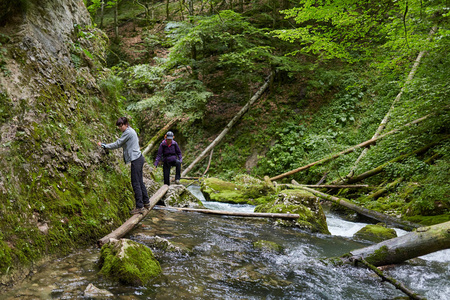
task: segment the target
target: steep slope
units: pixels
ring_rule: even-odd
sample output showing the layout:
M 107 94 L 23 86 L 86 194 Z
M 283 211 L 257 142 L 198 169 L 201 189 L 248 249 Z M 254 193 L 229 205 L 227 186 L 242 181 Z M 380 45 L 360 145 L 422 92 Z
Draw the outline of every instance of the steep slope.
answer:
M 120 102 L 114 93 L 117 84 L 114 77 L 108 77 L 102 66 L 104 51 L 107 44 L 106 37 L 98 30 L 92 28 L 89 15 L 82 0 L 32 0 L 28 1 L 3 1 L 1 5 L 11 12 L 1 18 L 0 37 L 1 46 L 0 59 L 0 124 L 1 128 L 0 149 L 0 232 L 0 272 L 2 276 L 1 284 L 6 285 L 11 279 L 23 277 L 27 271 L 21 271 L 21 266 L 28 266 L 48 253 L 64 253 L 76 246 L 96 239 L 125 218 L 132 204 L 127 171 L 121 160 L 119 150 L 114 156 L 99 150 L 96 141 L 115 139 L 107 132 L 113 132 Z

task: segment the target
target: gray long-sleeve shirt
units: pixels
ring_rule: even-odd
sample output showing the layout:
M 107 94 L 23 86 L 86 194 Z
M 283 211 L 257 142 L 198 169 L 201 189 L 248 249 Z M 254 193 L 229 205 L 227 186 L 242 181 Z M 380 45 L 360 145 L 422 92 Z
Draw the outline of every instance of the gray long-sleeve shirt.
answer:
M 123 147 L 123 158 L 125 163 L 127 164 L 137 159 L 141 156 L 141 150 L 140 152 L 139 142 L 137 134 L 134 129 L 133 130 L 130 126 L 123 132 L 121 136 L 116 142 L 104 145 L 106 149 L 118 149 L 119 147 Z

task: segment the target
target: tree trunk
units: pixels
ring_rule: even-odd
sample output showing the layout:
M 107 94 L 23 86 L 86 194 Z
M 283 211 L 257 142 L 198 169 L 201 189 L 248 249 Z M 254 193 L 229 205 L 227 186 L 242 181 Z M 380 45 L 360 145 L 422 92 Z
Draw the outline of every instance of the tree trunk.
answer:
M 153 136 L 153 137 L 148 143 L 146 147 L 142 152 L 142 155 L 146 156 L 149 152 L 151 152 L 154 147 L 158 141 L 164 137 L 165 133 L 179 120 L 176 118 L 174 118 Z
M 410 72 L 404 84 L 399 93 L 394 100 L 389 110 L 384 117 L 372 138 L 372 139 L 378 137 L 384 129 L 389 120 L 390 116 L 394 109 L 395 104 L 399 101 L 404 91 L 406 86 L 411 82 L 417 70 L 419 65 L 422 58 L 426 51 L 421 51 L 418 55 Z M 367 153 L 368 149 L 366 147 L 362 152 L 357 159 L 350 172 L 343 179 L 352 177 L 360 161 Z M 437 27 L 433 27 L 429 34 L 429 37 L 428 41 L 430 41 L 432 36 L 437 29 Z
M 405 159 L 408 157 L 419 154 L 423 153 L 433 146 L 434 146 L 442 142 L 444 140 L 449 138 L 445 137 L 437 141 L 429 144 L 420 149 L 414 151 L 410 153 L 402 155 L 373 169 L 365 172 L 359 175 L 352 177 L 345 181 L 345 183 L 353 183 L 361 181 L 367 178 L 375 175 L 378 174 L 384 170 L 384 168 L 395 162 L 397 162 Z
M 169 12 L 169 0 L 166 0 L 166 20 L 170 20 L 170 16 L 169 18 L 170 15 Z
M 368 184 L 352 185 L 318 185 L 310 184 L 312 185 L 306 184 L 300 184 L 296 185 L 292 184 L 286 184 L 287 187 L 294 188 L 299 188 L 299 186 L 302 186 L 312 188 L 318 188 L 337 189 L 347 188 L 350 189 L 365 188 L 370 189 L 374 189 L 377 187 L 366 185 Z M 282 185 L 281 183 L 280 186 Z
M 304 186 L 298 186 L 298 187 L 315 195 L 323 199 L 328 200 L 343 206 L 363 215 L 382 222 L 390 225 L 394 225 L 401 228 L 405 230 L 412 230 L 419 227 L 419 225 L 406 221 L 397 218 L 375 211 L 364 208 L 352 203 L 347 199 L 343 198 L 339 198 L 331 195 L 314 190 Z M 299 184 L 294 181 L 293 184 Z
M 248 110 L 253 103 L 257 100 L 266 89 L 268 87 L 270 78 L 272 77 L 272 72 L 266 79 L 264 84 L 242 109 L 239 111 L 227 125 L 223 131 L 219 135 L 187 168 L 182 172 L 181 177 L 185 177 L 188 172 L 199 162 L 206 157 L 209 152 L 217 145 L 234 125 Z
M 138 214 L 134 215 L 118 228 L 106 236 L 101 239 L 97 242 L 98 246 L 100 247 L 109 242 L 110 238 L 119 239 L 122 237 L 134 228 L 134 226 L 147 216 L 147 215 L 154 207 L 165 194 L 170 186 L 164 185 L 158 189 L 154 195 L 150 199 L 150 208 L 142 214 Z
M 118 25 L 118 0 L 115 5 L 114 12 L 114 24 L 115 38 L 117 39 L 119 38 Z
M 403 181 L 403 178 L 401 177 L 395 180 L 395 181 L 388 184 L 384 187 L 370 194 L 366 197 L 365 196 L 364 201 L 371 200 L 371 201 L 375 200 L 383 194 Z
M 170 209 L 175 209 L 183 211 L 194 212 L 209 214 L 224 215 L 232 216 L 249 217 L 269 218 L 290 219 L 298 219 L 299 215 L 298 214 L 294 214 L 286 213 L 288 214 L 278 213 L 248 213 L 242 212 L 220 211 L 218 210 L 200 209 L 184 208 L 170 207 Z
M 416 124 L 426 119 L 433 114 L 428 114 L 430 115 L 425 116 L 414 121 L 404 125 L 397 129 L 392 130 L 384 134 L 377 137 L 378 138 L 368 140 L 355 146 L 349 148 L 336 154 L 330 156 L 320 160 L 301 167 L 274 177 L 270 178 L 271 181 L 281 179 L 288 176 L 296 173 L 300 171 L 305 170 L 315 165 L 323 163 L 329 161 L 342 155 L 350 153 L 360 148 L 367 147 L 374 144 L 379 140 L 387 136 L 398 132 L 402 129 L 406 127 L 411 125 Z
M 103 29 L 104 12 L 104 6 L 105 2 L 106 1 L 102 0 L 101 3 L 100 21 L 100 29 Z
M 384 241 L 383 242 L 360 249 L 354 250 L 347 254 L 340 257 L 344 263 L 351 263 L 356 260 L 364 259 L 369 263 L 376 266 L 380 266 L 401 263 L 407 260 L 434 252 L 450 248 L 450 221 L 432 226 L 419 228 L 415 231 L 402 236 Z

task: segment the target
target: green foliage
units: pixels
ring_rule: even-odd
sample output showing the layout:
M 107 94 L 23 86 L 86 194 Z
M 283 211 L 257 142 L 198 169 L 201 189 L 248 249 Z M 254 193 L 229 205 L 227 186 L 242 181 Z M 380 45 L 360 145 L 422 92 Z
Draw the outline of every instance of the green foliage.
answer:
M 121 95 L 124 86 L 123 84 L 123 80 L 119 77 L 114 75 L 110 75 L 99 83 L 99 86 L 104 94 L 112 100 L 117 101 L 118 101 L 124 98 Z
M 304 53 L 311 53 L 323 59 L 332 59 L 336 58 L 350 62 L 369 59 L 380 54 L 380 65 L 393 67 L 403 58 L 425 47 L 431 49 L 441 43 L 438 39 L 433 42 L 427 41 L 429 32 L 436 23 L 449 20 L 444 11 L 445 5 L 443 1 L 408 1 L 404 2 L 347 0 L 329 1 L 301 0 L 297 7 L 283 11 L 287 18 L 293 18 L 298 25 L 298 28 L 274 30 L 274 34 L 284 40 L 291 42 L 299 42 L 303 47 L 297 51 Z M 449 37 L 446 29 L 438 32 L 439 39 Z

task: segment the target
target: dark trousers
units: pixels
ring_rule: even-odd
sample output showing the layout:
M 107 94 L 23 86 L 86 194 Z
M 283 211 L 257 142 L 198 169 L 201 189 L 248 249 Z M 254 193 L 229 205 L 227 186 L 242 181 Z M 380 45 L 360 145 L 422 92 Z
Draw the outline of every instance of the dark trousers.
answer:
M 143 167 L 145 160 L 142 154 L 139 158 L 131 162 L 131 182 L 134 193 L 136 205 L 136 208 L 142 208 L 145 204 L 149 203 L 149 199 L 146 188 L 143 181 Z
M 170 185 L 170 170 L 172 166 L 175 166 L 176 167 L 176 171 L 175 180 L 179 180 L 181 177 L 180 172 L 181 174 L 181 164 L 179 160 L 175 160 L 177 161 L 165 162 L 164 161 L 163 168 L 164 180 L 164 184 L 169 185 Z

